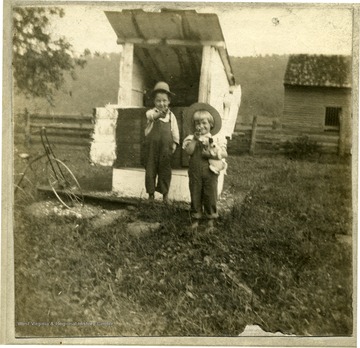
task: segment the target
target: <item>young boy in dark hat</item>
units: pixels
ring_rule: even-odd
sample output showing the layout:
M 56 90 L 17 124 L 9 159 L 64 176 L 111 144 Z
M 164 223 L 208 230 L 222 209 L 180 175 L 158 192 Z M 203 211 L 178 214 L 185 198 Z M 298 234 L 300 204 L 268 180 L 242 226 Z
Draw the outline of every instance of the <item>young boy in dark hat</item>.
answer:
M 189 118 L 193 134 L 186 137 L 183 142 L 183 149 L 190 155 L 188 175 L 189 173 L 189 184 L 191 199 L 191 214 L 193 219 L 192 226 L 193 231 L 197 229 L 201 218 L 207 219 L 207 231 L 214 230 L 214 219 L 218 218 L 217 203 L 217 191 L 219 171 L 213 170 L 211 160 L 220 160 L 227 157 L 226 144 L 225 139 L 221 140 L 221 138 L 215 139 L 214 136 L 221 130 L 221 118 L 217 110 L 208 104 L 204 103 L 195 103 L 189 107 L 185 116 Z
M 180 139 L 177 121 L 175 115 L 170 111 L 169 107 L 171 100 L 171 96 L 175 94 L 170 91 L 169 85 L 165 82 L 158 82 L 155 86 L 152 92 L 155 107 L 146 112 L 147 124 L 145 131 L 145 168 L 146 172 L 145 177 L 145 182 L 146 190 L 149 195 L 149 199 L 153 201 L 155 191 L 162 193 L 164 202 L 168 202 L 168 195 L 171 179 L 171 158 L 176 149 Z

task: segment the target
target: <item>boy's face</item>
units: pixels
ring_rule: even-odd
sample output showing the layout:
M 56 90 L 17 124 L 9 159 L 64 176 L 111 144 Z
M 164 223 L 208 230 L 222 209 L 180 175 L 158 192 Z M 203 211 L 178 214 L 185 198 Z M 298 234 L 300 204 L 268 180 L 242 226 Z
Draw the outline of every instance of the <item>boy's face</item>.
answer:
M 159 110 L 162 111 L 164 111 L 168 109 L 170 102 L 169 96 L 165 93 L 159 92 L 160 93 L 156 93 L 154 100 L 155 107 Z
M 204 135 L 210 132 L 211 128 L 211 124 L 209 123 L 208 118 L 206 115 L 202 115 L 194 121 L 196 129 L 198 129 L 201 135 Z

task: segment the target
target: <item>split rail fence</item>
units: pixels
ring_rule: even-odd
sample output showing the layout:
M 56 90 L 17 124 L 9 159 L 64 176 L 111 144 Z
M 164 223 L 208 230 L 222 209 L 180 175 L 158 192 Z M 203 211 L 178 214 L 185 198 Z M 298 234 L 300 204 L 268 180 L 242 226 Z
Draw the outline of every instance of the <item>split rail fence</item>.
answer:
M 256 116 L 252 125 L 245 125 L 237 126 L 231 141 L 228 142 L 228 151 L 230 155 L 235 155 L 247 153 L 254 154 L 272 154 L 284 152 L 285 144 L 288 142 L 297 142 L 300 137 L 307 136 L 310 140 L 315 141 L 318 146 L 321 153 L 332 153 L 337 154 L 339 151 L 339 132 L 325 132 L 303 127 L 274 127 L 271 125 L 257 124 Z
M 92 115 L 59 115 L 35 114 L 25 113 L 24 137 L 25 144 L 29 145 L 35 143 L 40 142 L 40 129 L 45 126 L 46 128 L 47 135 L 51 143 L 76 146 L 88 146 L 91 142 L 91 137 L 94 127 Z
M 232 155 L 238 155 L 247 153 L 254 154 L 262 154 L 281 153 L 287 140 L 293 142 L 298 138 L 305 135 L 317 142 L 323 153 L 337 153 L 339 145 L 339 133 L 335 132 L 321 132 L 310 129 L 275 127 L 268 125 L 257 124 L 255 117 L 253 124 L 237 126 L 232 138 L 228 143 L 228 152 Z M 93 138 L 91 138 L 94 128 L 94 119 L 92 115 L 58 115 L 36 114 L 24 113 L 25 124 L 23 128 L 15 134 L 18 140 L 21 139 L 28 145 L 38 143 L 40 140 L 39 131 L 42 127 L 46 127 L 50 142 L 57 144 L 79 146 L 89 146 Z

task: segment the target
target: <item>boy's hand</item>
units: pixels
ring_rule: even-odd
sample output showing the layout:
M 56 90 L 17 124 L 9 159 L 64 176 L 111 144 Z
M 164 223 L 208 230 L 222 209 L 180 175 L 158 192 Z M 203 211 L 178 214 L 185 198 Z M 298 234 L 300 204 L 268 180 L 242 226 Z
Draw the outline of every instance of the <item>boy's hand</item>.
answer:
M 166 117 L 166 113 L 168 112 L 164 111 L 161 111 L 156 108 L 154 108 L 153 111 L 154 115 L 153 113 L 153 119 L 155 120 L 160 118 L 164 118 Z
M 178 145 L 174 142 L 173 142 L 172 147 L 172 153 L 173 155 L 176 150 L 177 146 Z
M 158 113 L 158 118 L 165 118 L 167 114 L 167 110 L 168 112 L 167 108 L 166 110 L 157 110 L 159 114 Z
M 202 151 L 202 157 L 208 159 L 210 159 L 212 156 L 208 148 L 204 148 Z
M 200 129 L 200 127 L 198 126 L 196 126 L 194 134 L 194 139 L 197 140 L 199 139 L 201 134 Z

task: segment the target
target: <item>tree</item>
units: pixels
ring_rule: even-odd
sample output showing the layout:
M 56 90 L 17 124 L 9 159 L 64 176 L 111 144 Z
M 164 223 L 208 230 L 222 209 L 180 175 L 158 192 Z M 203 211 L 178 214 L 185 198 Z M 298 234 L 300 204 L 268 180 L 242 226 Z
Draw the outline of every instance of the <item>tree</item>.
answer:
M 14 84 L 17 91 L 24 94 L 27 97 L 35 97 L 46 98 L 49 103 L 53 105 L 53 97 L 55 90 L 59 90 L 65 80 L 64 73 L 68 72 L 74 80 L 76 78 L 75 69 L 77 66 L 84 67 L 86 60 L 81 57 L 75 57 L 71 45 L 65 38 L 53 39 L 49 31 L 50 17 L 55 16 L 64 17 L 64 9 L 53 7 L 46 8 L 42 7 L 15 7 L 13 11 L 13 70 Z

